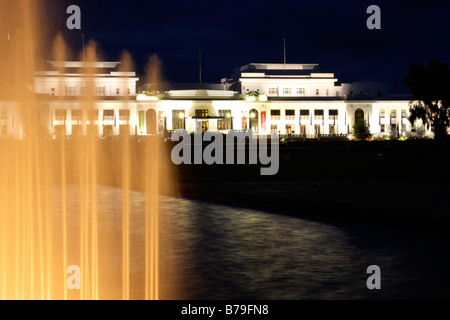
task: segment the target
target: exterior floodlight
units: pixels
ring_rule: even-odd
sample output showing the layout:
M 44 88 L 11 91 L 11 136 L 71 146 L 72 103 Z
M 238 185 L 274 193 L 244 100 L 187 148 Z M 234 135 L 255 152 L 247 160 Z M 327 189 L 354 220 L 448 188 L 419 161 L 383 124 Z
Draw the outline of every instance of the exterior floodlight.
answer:
M 182 119 L 183 119 L 183 130 L 187 129 L 186 128 L 186 118 L 184 113 L 182 111 L 179 115 L 179 118 Z
M 256 117 L 255 113 L 251 113 L 250 116 L 251 118 L 255 118 Z
M 231 113 L 227 113 L 227 118 L 231 118 Z
M 259 101 L 267 101 L 268 99 L 266 95 L 260 95 L 259 97 Z
M 138 94 L 136 98 L 137 101 L 155 101 L 159 100 L 157 95 Z

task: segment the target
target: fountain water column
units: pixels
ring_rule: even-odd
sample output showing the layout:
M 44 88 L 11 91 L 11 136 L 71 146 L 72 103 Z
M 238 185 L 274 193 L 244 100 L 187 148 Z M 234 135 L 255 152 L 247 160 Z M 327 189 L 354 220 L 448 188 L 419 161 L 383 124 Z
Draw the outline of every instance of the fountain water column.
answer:
M 128 129 L 124 133 L 124 139 L 122 139 L 122 297 L 125 301 L 130 299 L 130 281 L 131 283 L 130 274 L 130 172 L 131 168 L 130 155 L 130 135 L 129 128 L 125 128 Z M 126 72 L 133 69 L 130 55 L 125 51 L 122 56 L 122 60 L 121 69 Z M 123 102 L 126 107 L 128 107 L 129 101 L 129 97 L 124 94 Z M 119 127 L 120 125 L 120 116 L 119 118 Z M 128 84 L 128 81 L 124 82 Z

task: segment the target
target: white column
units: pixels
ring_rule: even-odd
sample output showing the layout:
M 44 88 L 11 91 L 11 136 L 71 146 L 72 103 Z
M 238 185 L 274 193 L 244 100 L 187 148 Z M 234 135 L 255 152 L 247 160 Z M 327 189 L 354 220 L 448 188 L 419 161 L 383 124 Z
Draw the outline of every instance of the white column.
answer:
M 70 136 L 71 134 L 72 136 L 72 109 L 67 109 L 66 114 L 66 135 Z

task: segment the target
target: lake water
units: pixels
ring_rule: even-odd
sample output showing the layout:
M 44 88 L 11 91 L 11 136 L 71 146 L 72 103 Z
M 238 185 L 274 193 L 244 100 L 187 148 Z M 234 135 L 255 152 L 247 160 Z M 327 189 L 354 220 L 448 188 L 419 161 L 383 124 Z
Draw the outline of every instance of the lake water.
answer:
M 162 210 L 174 218 L 174 236 L 179 261 L 183 262 L 179 269 L 182 275 L 183 285 L 189 294 L 188 298 L 237 299 L 357 299 L 450 298 L 449 254 L 450 238 L 446 236 L 375 226 L 345 223 L 335 225 L 268 213 L 256 210 L 242 209 L 197 201 L 162 198 Z M 366 286 L 367 268 L 371 265 L 378 265 L 381 269 L 381 290 L 369 291 Z
M 165 261 L 172 261 L 170 283 L 182 299 L 363 299 L 450 298 L 449 254 L 450 239 L 447 235 L 351 223 L 332 223 L 318 222 L 255 210 L 238 208 L 178 198 L 160 197 L 160 207 L 165 223 L 170 224 L 165 243 L 170 243 L 170 250 L 162 247 L 162 256 L 167 255 Z M 99 198 L 99 209 L 105 217 L 100 223 L 106 225 L 120 224 L 122 190 L 108 187 L 100 187 Z M 132 192 L 131 199 L 132 219 L 131 228 L 134 233 L 141 234 L 144 193 Z M 366 286 L 367 275 L 366 270 L 369 265 L 378 265 L 381 269 L 381 290 L 368 290 Z M 120 227 L 110 235 L 120 247 Z M 131 270 L 137 270 L 143 259 L 131 258 L 133 265 Z M 114 260 L 120 267 L 120 256 Z M 71 208 L 76 208 L 76 201 L 72 201 Z M 69 195 L 75 193 L 69 189 Z M 140 281 L 138 276 L 134 281 Z

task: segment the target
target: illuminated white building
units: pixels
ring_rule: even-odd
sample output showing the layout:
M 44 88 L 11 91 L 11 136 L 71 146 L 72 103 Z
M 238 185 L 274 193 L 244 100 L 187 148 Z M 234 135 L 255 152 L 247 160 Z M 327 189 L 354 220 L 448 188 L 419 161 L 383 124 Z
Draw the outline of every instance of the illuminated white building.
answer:
M 232 77 L 221 80 L 230 87 L 237 88 L 241 93 L 258 92 L 270 98 L 289 98 L 322 97 L 361 96 L 380 97 L 388 95 L 387 86 L 381 83 L 358 83 L 337 85 L 338 80 L 333 73 L 325 73 L 319 72 L 319 64 L 269 64 L 253 63 L 237 69 Z
M 96 62 L 86 63 L 75 61 L 70 61 L 60 62 L 50 61 L 51 70 L 36 73 L 34 92 L 37 94 L 43 94 L 53 96 L 63 96 L 70 97 L 88 95 L 88 88 L 94 88 L 93 95 L 100 97 L 109 97 L 132 96 L 136 95 L 136 83 L 139 78 L 137 78 L 135 72 L 122 72 L 117 70 L 120 62 Z M 90 75 L 84 74 L 85 70 L 89 70 Z
M 413 128 L 408 120 L 410 101 L 390 98 L 387 86 L 382 83 L 340 83 L 333 73 L 320 73 L 318 64 L 250 64 L 237 69 L 233 76 L 223 79 L 220 84 L 181 85 L 164 88 L 158 92 L 152 91 L 152 85 L 147 85 L 144 93 L 137 94 L 136 89 L 137 78 L 135 72 L 118 72 L 119 62 L 98 62 L 89 66 L 81 62 L 50 62 L 51 70 L 36 73 L 34 91 L 42 101 L 42 121 L 53 137 L 85 135 L 91 128 L 101 137 L 125 135 L 154 135 L 172 131 L 185 129 L 191 133 L 203 132 L 207 130 L 226 133 L 230 130 L 251 130 L 258 135 L 276 133 L 295 137 L 318 138 L 346 137 L 350 135 L 354 122 L 361 120 L 367 121 L 374 136 L 404 136 L 420 134 L 432 135 L 431 131 L 426 131 L 420 123 Z M 14 123 L 14 113 L 7 111 L 12 108 L 1 107 L 1 135 L 21 138 L 19 122 Z M 96 71 L 89 76 L 82 73 L 86 66 Z M 86 107 L 90 100 L 93 104 L 92 108 Z

